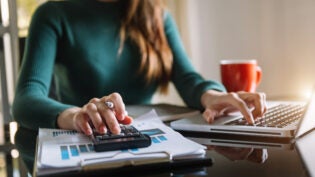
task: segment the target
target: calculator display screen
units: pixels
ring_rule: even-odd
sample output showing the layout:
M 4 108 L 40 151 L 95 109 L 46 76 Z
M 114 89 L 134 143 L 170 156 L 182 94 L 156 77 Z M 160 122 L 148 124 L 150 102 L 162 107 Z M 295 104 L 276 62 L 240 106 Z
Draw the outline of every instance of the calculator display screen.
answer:
M 111 139 L 101 140 L 105 143 L 114 142 L 118 142 L 131 141 L 136 139 L 133 137 L 127 137 L 125 138 L 119 138 Z

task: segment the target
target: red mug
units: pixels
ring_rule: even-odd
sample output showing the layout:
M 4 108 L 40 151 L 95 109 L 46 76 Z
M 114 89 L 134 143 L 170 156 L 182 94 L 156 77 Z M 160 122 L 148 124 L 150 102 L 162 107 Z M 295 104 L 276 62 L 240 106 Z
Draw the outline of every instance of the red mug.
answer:
M 261 80 L 262 72 L 261 68 L 257 65 L 257 61 L 255 60 L 221 60 L 220 62 L 221 78 L 223 84 L 226 88 L 228 92 L 246 91 L 247 92 L 255 92 L 257 87 L 259 84 Z

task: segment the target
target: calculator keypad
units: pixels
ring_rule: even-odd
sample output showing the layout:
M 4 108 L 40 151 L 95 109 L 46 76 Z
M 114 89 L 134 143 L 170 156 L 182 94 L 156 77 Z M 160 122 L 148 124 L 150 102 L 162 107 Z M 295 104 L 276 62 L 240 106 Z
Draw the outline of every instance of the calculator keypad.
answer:
M 120 125 L 121 130 L 120 134 L 112 134 L 109 130 L 107 133 L 103 134 L 98 133 L 94 131 L 92 136 L 91 137 L 94 144 L 94 150 L 98 152 L 116 150 L 138 148 L 147 147 L 151 145 L 151 140 L 150 136 L 143 134 L 139 131 L 133 126 L 131 125 Z
M 124 125 L 120 125 L 121 131 L 121 133 L 119 134 L 112 134 L 109 130 L 108 132 L 104 134 L 94 133 L 95 139 L 100 140 L 112 139 L 123 138 L 132 137 L 136 137 L 140 135 L 139 131 L 134 127 L 130 125 L 131 126 Z

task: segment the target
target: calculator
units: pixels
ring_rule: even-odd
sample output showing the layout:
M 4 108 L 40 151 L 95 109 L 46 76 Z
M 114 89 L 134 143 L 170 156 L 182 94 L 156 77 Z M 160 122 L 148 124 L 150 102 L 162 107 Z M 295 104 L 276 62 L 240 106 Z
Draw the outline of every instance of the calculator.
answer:
M 142 133 L 133 126 L 131 125 L 120 125 L 121 130 L 121 134 L 112 134 L 109 130 L 108 132 L 104 134 L 100 134 L 93 130 L 93 134 L 91 136 L 94 145 L 94 149 L 96 152 L 111 151 L 118 150 L 131 149 L 138 148 L 147 147 L 151 145 L 151 140 L 150 136 L 147 135 Z

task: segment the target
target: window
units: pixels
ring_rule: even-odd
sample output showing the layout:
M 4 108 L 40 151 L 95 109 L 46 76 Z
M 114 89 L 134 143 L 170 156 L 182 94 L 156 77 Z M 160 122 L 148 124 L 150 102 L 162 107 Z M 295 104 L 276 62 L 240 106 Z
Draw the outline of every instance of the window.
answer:
M 23 37 L 27 36 L 29 24 L 30 24 L 31 18 L 36 8 L 41 4 L 48 0 L 17 0 L 17 8 L 18 20 L 19 36 L 21 37 Z

